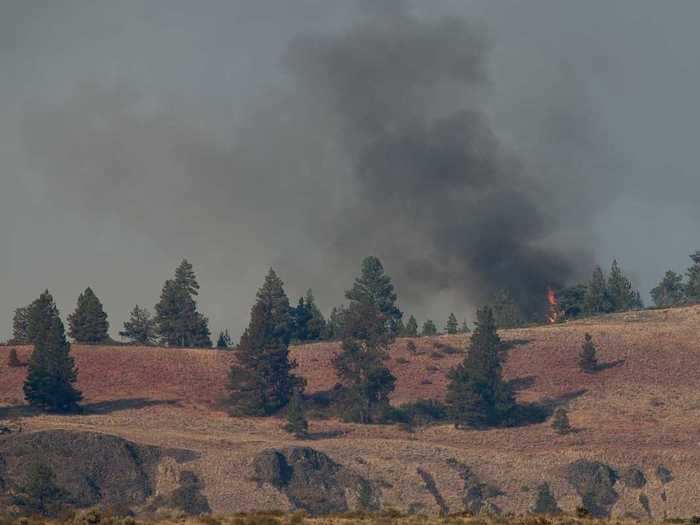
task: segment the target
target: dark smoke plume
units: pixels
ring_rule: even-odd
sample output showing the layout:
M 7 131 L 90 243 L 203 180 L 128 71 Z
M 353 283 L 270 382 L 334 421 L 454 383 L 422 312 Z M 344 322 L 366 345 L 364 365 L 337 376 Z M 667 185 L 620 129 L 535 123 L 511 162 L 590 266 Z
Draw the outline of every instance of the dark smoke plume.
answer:
M 499 142 L 481 105 L 488 82 L 485 74 L 488 46 L 480 30 L 461 19 L 422 21 L 396 14 L 372 19 L 346 34 L 297 39 L 287 58 L 304 92 L 339 119 L 343 138 L 353 161 L 349 175 L 357 187 L 356 199 L 340 215 L 332 230 L 337 251 L 349 257 L 375 250 L 386 259 L 405 289 L 430 294 L 442 290 L 460 290 L 468 302 L 485 301 L 501 289 L 509 289 L 524 310 L 532 313 L 542 309 L 546 287 L 566 284 L 577 271 L 576 264 L 582 262 L 580 253 L 565 253 L 553 243 L 562 226 L 554 211 L 561 203 L 551 185 L 564 180 L 531 175 Z

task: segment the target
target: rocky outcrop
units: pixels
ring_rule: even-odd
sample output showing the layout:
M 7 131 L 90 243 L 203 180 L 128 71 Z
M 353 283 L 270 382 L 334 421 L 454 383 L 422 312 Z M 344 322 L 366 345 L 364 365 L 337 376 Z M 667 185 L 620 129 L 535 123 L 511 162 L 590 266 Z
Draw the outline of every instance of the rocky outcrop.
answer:
M 315 515 L 344 512 L 350 509 L 349 495 L 355 503 L 354 507 L 369 510 L 379 509 L 379 490 L 373 483 L 334 461 L 327 455 L 308 447 L 295 447 L 281 450 L 273 449 L 265 450 L 256 456 L 253 462 L 254 480 L 260 483 L 267 483 L 284 493 L 293 507 Z
M 192 454 L 185 451 L 167 451 L 156 447 L 140 445 L 118 437 L 98 433 L 61 430 L 51 430 L 39 432 L 14 434 L 0 438 L 0 506 L 10 506 L 15 502 L 13 496 L 27 486 L 30 477 L 39 464 L 53 475 L 53 482 L 64 496 L 64 504 L 69 507 L 82 508 L 99 505 L 113 509 L 117 512 L 126 512 L 145 503 L 154 493 L 156 468 L 162 457 L 170 455 L 181 461 L 192 459 Z
M 612 508 L 620 497 L 613 488 L 619 478 L 618 473 L 608 465 L 596 461 L 580 460 L 569 465 L 567 473 L 569 482 L 575 489 L 582 500 L 582 506 L 595 517 L 609 517 Z

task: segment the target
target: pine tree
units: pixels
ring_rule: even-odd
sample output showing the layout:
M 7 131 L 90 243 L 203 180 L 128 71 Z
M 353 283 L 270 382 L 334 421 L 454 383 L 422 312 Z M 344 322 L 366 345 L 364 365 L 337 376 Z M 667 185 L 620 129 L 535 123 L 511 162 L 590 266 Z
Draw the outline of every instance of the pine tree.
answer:
M 90 344 L 96 344 L 106 342 L 109 338 L 108 333 L 109 325 L 106 314 L 100 301 L 94 293 L 92 289 L 89 287 L 79 296 L 76 309 L 68 318 L 69 326 L 69 334 L 75 342 Z
M 641 300 L 638 295 L 633 289 L 632 285 L 628 278 L 624 275 L 616 260 L 612 262 L 611 272 L 608 281 L 607 288 L 610 299 L 611 309 L 614 312 L 626 311 L 636 307 Z
M 326 322 L 323 315 L 317 305 L 316 306 L 315 298 L 311 289 L 309 289 L 306 294 L 305 299 L 305 304 L 311 316 L 306 325 L 307 339 L 310 341 L 317 341 L 321 339 L 326 329 Z
M 455 313 L 450 313 L 445 327 L 445 331 L 449 334 L 454 334 L 458 333 L 458 326 L 459 328 L 458 322 L 454 314 Z
M 73 386 L 77 379 L 77 370 L 70 354 L 70 345 L 66 340 L 64 328 L 52 296 L 46 290 L 33 305 L 30 322 L 33 334 L 34 348 L 29 363 L 28 374 L 23 387 L 26 400 L 31 405 L 45 410 L 59 412 L 70 412 L 76 410 L 83 395 Z
M 220 332 L 217 342 L 216 347 L 219 349 L 226 349 L 230 348 L 232 341 L 228 330 Z
M 310 307 L 305 302 L 305 298 L 301 296 L 296 307 L 290 309 L 292 327 L 291 340 L 301 342 L 309 341 L 308 324 L 312 318 L 312 313 Z
M 460 328 L 460 333 L 468 333 L 471 331 L 467 323 L 466 319 L 464 319 L 462 324 Z
M 424 322 L 422 329 L 421 335 L 424 336 L 433 336 L 437 334 L 437 328 L 435 324 L 432 320 L 429 319 Z
M 175 347 L 212 347 L 208 323 L 208 319 L 198 312 L 195 298 L 198 294 L 199 287 L 192 266 L 187 260 L 183 260 L 175 272 L 175 279 L 165 281 L 161 294 L 160 300 L 156 307 L 156 331 L 162 344 Z
M 500 351 L 502 344 L 496 330 L 496 325 L 492 309 L 487 307 L 477 312 L 477 324 L 471 336 L 469 350 L 462 363 L 450 371 L 448 375 L 449 381 L 446 398 L 446 403 L 457 428 L 472 426 L 479 427 L 500 424 L 509 422 L 516 406 L 513 392 L 510 386 L 502 377 L 502 365 Z
M 504 289 L 496 293 L 493 303 L 493 312 L 497 328 L 512 328 L 524 325 L 524 316 L 520 308 L 516 302 L 510 290 Z
M 405 330 L 405 335 L 408 337 L 418 337 L 418 324 L 416 318 L 412 315 L 411 315 L 406 325 Z
M 284 429 L 299 439 L 304 439 L 308 437 L 308 422 L 305 416 L 302 396 L 298 389 L 295 389 L 287 409 L 287 422 Z
M 587 373 L 595 373 L 598 369 L 598 365 L 595 345 L 592 341 L 592 336 L 586 332 L 585 336 L 585 340 L 579 355 L 579 366 L 581 370 Z
M 683 277 L 675 272 L 669 270 L 665 274 L 661 282 L 656 287 L 651 290 L 651 295 L 654 302 L 657 307 L 669 307 L 679 305 L 685 303 L 685 287 L 683 283 Z
M 325 327 L 325 330 L 323 335 L 323 339 L 328 340 L 336 340 L 339 338 L 341 330 L 343 317 L 345 310 L 345 306 L 335 307 L 332 309 Z
M 365 304 L 374 304 L 384 317 L 389 329 L 393 335 L 397 335 L 397 324 L 402 317 L 402 313 L 395 304 L 397 297 L 390 277 L 385 274 L 382 264 L 377 257 L 369 256 L 362 261 L 361 274 L 356 280 L 352 288 L 346 292 L 346 298 L 350 300 Z
M 29 321 L 30 323 L 31 305 L 28 306 L 17 308 L 15 311 L 13 319 L 13 334 L 12 343 L 20 345 L 29 344 L 31 343 L 29 332 L 30 332 Z
M 693 261 L 693 265 L 687 270 L 687 282 L 685 288 L 685 294 L 689 303 L 700 303 L 700 250 L 690 255 L 691 260 Z
M 295 361 L 290 361 L 288 348 L 292 326 L 289 302 L 281 280 L 271 268 L 257 295 L 257 300 L 251 311 L 251 320 L 240 341 L 234 363 L 229 372 L 228 388 L 230 395 L 230 410 L 233 415 L 269 415 L 286 405 L 295 388 L 303 388 L 303 380 L 290 373 L 297 366 Z
M 570 433 L 572 430 L 568 417 L 567 411 L 563 408 L 558 408 L 554 413 L 552 423 L 552 427 L 558 434 L 563 435 Z
M 155 344 L 157 339 L 155 321 L 148 310 L 136 305 L 130 314 L 129 320 L 125 322 L 123 331 L 118 332 L 120 336 L 126 338 L 133 343 L 146 346 L 151 346 Z
M 584 306 L 586 314 L 593 315 L 611 312 L 612 306 L 604 274 L 600 266 L 596 266 L 593 273 L 591 281 L 587 288 L 584 300 Z
M 345 312 L 341 330 L 342 350 L 332 361 L 340 381 L 346 388 L 347 396 L 343 414 L 347 420 L 365 424 L 382 421 L 389 408 L 389 395 L 394 390 L 395 378 L 383 363 L 388 357 L 388 346 L 394 338 L 382 314 L 374 304 L 352 301 Z

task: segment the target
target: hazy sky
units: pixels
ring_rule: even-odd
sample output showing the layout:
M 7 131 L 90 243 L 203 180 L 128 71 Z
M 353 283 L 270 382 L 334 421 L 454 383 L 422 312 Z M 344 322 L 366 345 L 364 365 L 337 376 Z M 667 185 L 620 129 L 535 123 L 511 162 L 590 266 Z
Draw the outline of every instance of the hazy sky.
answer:
M 267 268 L 274 265 L 293 300 L 312 286 L 324 312 L 341 303 L 364 254 L 377 253 L 396 279 L 401 307 L 423 319 L 428 314 L 442 325 L 450 310 L 467 317 L 492 274 L 479 256 L 473 225 L 524 234 L 524 267 L 536 263 L 552 273 L 552 281 L 578 279 L 596 262 L 607 267 L 615 256 L 646 295 L 667 269 L 685 270 L 698 240 L 700 178 L 697 169 L 700 76 L 698 20 L 700 5 L 697 1 L 589 0 L 585 2 L 435 0 L 428 2 L 297 0 L 5 0 L 0 3 L 0 315 L 0 337 L 9 337 L 12 311 L 50 288 L 65 317 L 84 288 L 91 285 L 106 306 L 115 336 L 133 304 L 154 306 L 163 283 L 184 256 L 193 262 L 201 283 L 200 308 L 210 317 L 213 332 L 228 327 L 236 340 Z M 495 173 L 499 199 L 473 201 L 465 193 L 475 179 L 440 174 L 441 132 L 452 138 L 453 125 L 464 133 L 485 173 Z M 415 156 L 423 171 L 401 164 L 403 144 L 416 141 L 428 154 Z M 464 110 L 472 116 L 466 129 L 451 117 Z

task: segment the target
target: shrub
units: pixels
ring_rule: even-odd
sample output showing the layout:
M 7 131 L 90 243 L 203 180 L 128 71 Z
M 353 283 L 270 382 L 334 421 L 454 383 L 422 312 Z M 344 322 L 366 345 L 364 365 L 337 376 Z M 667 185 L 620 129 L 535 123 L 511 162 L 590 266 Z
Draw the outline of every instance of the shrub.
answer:
M 598 369 L 598 365 L 596 353 L 596 348 L 592 340 L 592 336 L 586 332 L 585 337 L 585 341 L 579 354 L 579 368 L 586 373 L 595 373 Z
M 563 435 L 570 433 L 572 430 L 568 417 L 567 411 L 563 408 L 558 408 L 554 413 L 552 424 L 552 427 L 558 434 Z
M 9 353 L 8 358 L 8 366 L 11 367 L 19 367 L 23 366 L 18 357 L 17 350 L 14 348 L 12 348 Z
M 402 357 L 400 357 L 396 359 L 396 363 L 399 364 L 406 364 L 410 363 L 410 361 Z
M 444 404 L 439 401 L 431 399 L 422 399 L 411 403 L 407 403 L 400 406 L 395 410 L 394 415 L 397 421 L 414 426 L 422 426 L 445 420 L 448 418 L 447 410 Z
M 445 355 L 441 352 L 437 351 L 433 351 L 432 353 L 431 351 L 430 357 L 433 359 L 441 359 L 445 357 Z
M 431 365 L 427 367 L 426 366 L 426 370 L 432 373 L 440 370 L 438 367 Z
M 409 341 L 406 346 L 407 350 L 412 353 L 416 353 L 417 348 L 414 342 L 415 341 Z

